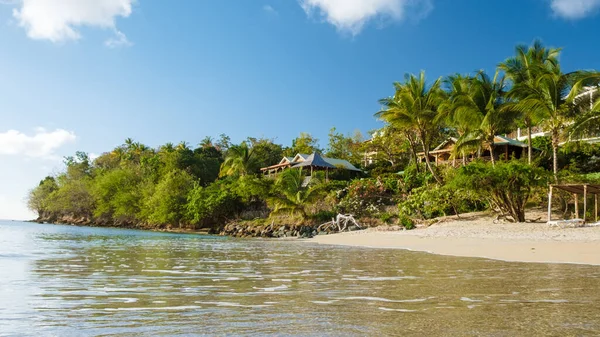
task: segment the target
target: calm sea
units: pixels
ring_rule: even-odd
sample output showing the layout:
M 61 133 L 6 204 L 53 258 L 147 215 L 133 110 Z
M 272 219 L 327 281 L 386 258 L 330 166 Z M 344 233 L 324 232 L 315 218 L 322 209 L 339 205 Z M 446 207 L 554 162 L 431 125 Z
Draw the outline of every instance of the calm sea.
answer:
M 600 335 L 600 266 L 510 263 L 482 259 L 446 257 L 408 251 L 364 249 L 317 246 L 300 242 L 257 240 L 238 240 L 219 237 L 169 234 L 117 229 L 88 228 L 15 222 L 0 222 L 0 336 L 196 336 L 200 335 L 301 336 L 505 336 L 526 335 L 535 336 Z

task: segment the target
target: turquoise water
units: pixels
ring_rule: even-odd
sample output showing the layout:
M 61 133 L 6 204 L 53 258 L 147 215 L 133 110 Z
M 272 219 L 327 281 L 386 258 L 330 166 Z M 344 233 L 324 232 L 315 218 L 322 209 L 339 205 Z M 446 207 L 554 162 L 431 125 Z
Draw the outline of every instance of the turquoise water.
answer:
M 399 250 L 381 250 L 318 246 L 300 242 L 253 240 L 239 240 L 217 237 L 155 233 L 142 231 L 50 225 L 16 222 L 0 222 L 0 336 L 173 336 L 180 335 L 375 336 L 398 335 L 431 336 L 600 335 L 600 266 L 510 263 L 481 259 L 446 257 Z

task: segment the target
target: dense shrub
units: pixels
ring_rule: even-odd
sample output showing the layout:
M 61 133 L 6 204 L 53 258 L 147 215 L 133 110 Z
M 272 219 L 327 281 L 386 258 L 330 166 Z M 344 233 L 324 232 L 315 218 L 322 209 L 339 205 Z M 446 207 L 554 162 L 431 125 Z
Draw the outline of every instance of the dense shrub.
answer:
M 537 187 L 546 186 L 547 182 L 547 172 L 537 167 L 528 165 L 520 161 L 513 160 L 508 162 L 498 162 L 495 167 L 489 163 L 475 162 L 461 168 L 448 186 L 450 188 L 474 193 L 483 199 L 489 201 L 490 205 L 501 211 L 504 214 L 511 217 L 514 221 L 525 222 L 525 207 L 530 197 L 533 190 Z
M 446 186 L 441 186 L 435 185 L 424 186 L 414 189 L 407 199 L 399 204 L 399 210 L 400 214 L 410 216 L 417 216 L 425 219 L 429 219 L 441 216 L 454 215 L 468 212 L 479 211 L 485 209 L 487 205 L 477 194 L 471 191 L 462 189 L 456 189 Z

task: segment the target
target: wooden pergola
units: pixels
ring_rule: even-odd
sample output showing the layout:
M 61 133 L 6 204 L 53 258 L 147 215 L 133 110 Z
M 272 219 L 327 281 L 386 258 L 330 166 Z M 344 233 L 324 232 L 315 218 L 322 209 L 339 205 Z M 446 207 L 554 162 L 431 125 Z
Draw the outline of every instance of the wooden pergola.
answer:
M 553 184 L 549 185 L 548 206 L 548 222 L 552 221 L 551 220 L 552 200 L 553 189 L 557 189 L 572 193 L 575 203 L 575 216 L 578 220 L 579 216 L 579 203 L 578 196 L 583 194 L 583 222 L 585 225 L 586 219 L 588 194 L 594 194 L 594 221 L 598 223 L 598 196 L 600 193 L 600 184 Z

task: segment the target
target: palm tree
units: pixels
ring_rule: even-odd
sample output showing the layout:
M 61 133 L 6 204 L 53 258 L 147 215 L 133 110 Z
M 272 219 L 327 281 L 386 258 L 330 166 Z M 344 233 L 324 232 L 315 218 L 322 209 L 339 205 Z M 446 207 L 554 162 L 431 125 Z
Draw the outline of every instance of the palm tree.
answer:
M 440 105 L 441 116 L 447 124 L 454 127 L 460 139 L 480 125 L 482 120 L 480 110 L 465 108 L 463 103 L 464 98 L 470 98 L 470 90 L 472 86 L 473 78 L 469 76 L 464 76 L 457 74 L 448 76 L 444 81 L 446 85 L 449 95 L 448 99 Z M 480 149 L 480 143 L 472 149 L 468 149 L 466 145 L 459 149 L 455 147 L 453 155 L 455 157 L 460 153 L 462 158 L 463 166 L 466 165 L 466 153 L 471 151 Z
M 558 58 L 561 52 L 561 48 L 545 48 L 540 40 L 535 40 L 530 48 L 524 45 L 517 45 L 515 52 L 515 56 L 509 58 L 499 64 L 499 69 L 504 71 L 513 84 L 513 88 L 509 93 L 509 97 L 517 100 L 525 98 L 524 93 L 517 89 L 521 84 L 526 83 L 533 85 L 537 79 L 545 73 L 552 72 L 554 68 L 559 66 Z M 536 111 L 523 111 L 522 116 L 523 123 L 527 129 L 528 138 L 527 142 L 528 148 L 528 163 L 531 164 L 532 158 L 531 136 L 533 127 L 541 122 L 542 116 L 536 115 Z
M 225 176 L 236 175 L 244 176 L 253 172 L 257 169 L 253 149 L 245 142 L 243 142 L 239 145 L 234 145 L 229 148 L 226 155 L 225 160 L 221 165 L 219 176 L 221 177 Z
M 281 173 L 275 185 L 277 193 L 268 199 L 273 208 L 272 215 L 283 214 L 300 215 L 304 220 L 307 216 L 307 206 L 320 198 L 322 194 L 320 188 L 315 185 L 303 186 L 304 176 L 300 170 L 296 169 L 288 169 Z
M 500 133 L 507 130 L 511 123 L 514 116 L 513 110 L 503 109 L 505 82 L 504 77 L 499 75 L 498 70 L 492 79 L 483 71 L 479 71 L 475 77 L 465 79 L 467 85 L 461 84 L 460 89 L 452 92 L 450 104 L 454 122 L 463 125 L 466 131 L 458 140 L 456 146 L 456 151 L 460 151 L 464 148 L 471 148 L 484 146 L 489 150 L 493 167 L 495 165 L 494 148 L 495 136 Z
M 545 132 L 550 133 L 553 152 L 553 170 L 555 181 L 558 181 L 558 147 L 564 129 L 572 122 L 580 107 L 574 103 L 582 85 L 598 75 L 594 73 L 579 71 L 564 74 L 558 65 L 540 76 L 534 82 L 524 82 L 515 86 L 514 90 L 519 91 L 523 98 L 513 106 L 516 110 L 522 113 L 531 113 L 542 118 L 541 124 Z
M 425 73 L 422 71 L 418 77 L 412 74 L 406 74 L 404 83 L 394 83 L 396 91 L 393 97 L 379 100 L 387 108 L 374 114 L 379 118 L 401 129 L 410 130 L 414 131 L 423 149 L 427 168 L 431 173 L 437 182 L 441 181 L 433 169 L 430 162 L 429 155 L 430 148 L 433 137 L 439 129 L 441 119 L 439 117 L 438 108 L 445 98 L 446 94 L 441 88 L 441 78 L 439 78 L 428 87 L 426 82 Z

